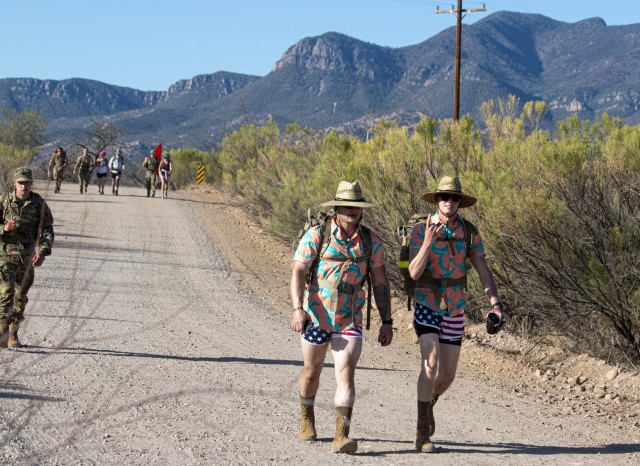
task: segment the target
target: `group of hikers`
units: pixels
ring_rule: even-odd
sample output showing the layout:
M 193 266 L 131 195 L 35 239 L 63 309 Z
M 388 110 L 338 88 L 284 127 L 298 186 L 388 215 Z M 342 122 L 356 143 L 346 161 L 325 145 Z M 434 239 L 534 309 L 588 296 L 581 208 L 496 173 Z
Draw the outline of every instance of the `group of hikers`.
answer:
M 363 287 L 365 277 L 369 275 L 373 289 L 373 295 L 381 322 L 377 340 L 383 347 L 392 343 L 393 331 L 389 284 L 386 272 L 384 246 L 375 231 L 361 224 L 363 210 L 375 206 L 364 199 L 359 182 L 340 181 L 334 199 L 321 205 L 333 208 L 334 214 L 326 224 L 310 227 L 300 239 L 293 258 L 290 288 L 293 311 L 290 326 L 293 331 L 300 333 L 303 367 L 299 380 L 299 390 L 301 419 L 298 438 L 309 442 L 317 438 L 314 405 L 326 353 L 330 346 L 333 358 L 336 386 L 334 401 L 336 416 L 336 429 L 331 449 L 336 453 L 353 453 L 357 451 L 357 442 L 349 436 L 355 397 L 355 371 L 362 349 L 362 325 L 365 294 Z M 486 260 L 483 242 L 477 229 L 459 214 L 459 209 L 471 207 L 477 199 L 463 192 L 459 178 L 444 176 L 434 191 L 425 193 L 422 198 L 436 208 L 424 220 L 415 224 L 410 232 L 408 273 L 414 284 L 411 300 L 413 305 L 413 326 L 419 342 L 421 364 L 417 384 L 417 418 L 415 448 L 421 453 L 433 453 L 437 450 L 431 439 L 436 429 L 434 405 L 452 383 L 456 373 L 464 332 L 464 313 L 468 303 L 466 291 L 467 258 L 477 271 L 491 308 L 486 317 L 492 323 L 491 334 L 499 331 L 506 321 L 494 278 Z
M 125 161 L 120 149 L 116 150 L 115 154 L 110 159 L 104 150 L 100 151 L 94 158 L 89 154 L 89 149 L 85 147 L 76 162 L 73 172 L 73 177 L 78 177 L 81 194 L 86 194 L 95 170 L 98 194 L 103 195 L 107 177 L 110 173 L 112 182 L 112 195 L 119 195 L 120 182 L 125 166 Z M 172 169 L 172 163 L 169 154 L 165 154 L 161 160 L 155 157 L 155 151 L 151 151 L 150 155 L 144 159 L 143 165 L 138 172 L 143 169 L 146 171 L 145 182 L 148 197 L 155 196 L 156 186 L 159 180 L 163 198 L 168 198 L 168 194 Z M 65 171 L 69 164 L 66 152 L 62 147 L 57 147 L 50 159 L 48 169 L 48 177 L 55 181 L 54 193 L 60 193 L 61 185 L 65 175 Z
M 334 398 L 336 429 L 331 449 L 337 453 L 355 453 L 358 442 L 349 436 L 355 397 L 355 372 L 363 345 L 363 309 L 366 299 L 363 283 L 369 278 L 381 323 L 377 340 L 383 346 L 391 345 L 393 338 L 393 323 L 389 283 L 386 270 L 384 246 L 377 233 L 361 223 L 363 210 L 375 206 L 365 200 L 359 182 L 340 181 L 334 198 L 321 205 L 330 209 L 325 222 L 308 228 L 301 237 L 293 258 L 290 287 L 293 312 L 289 327 L 300 334 L 303 368 L 299 378 L 300 426 L 298 438 L 310 442 L 317 439 L 314 405 L 326 354 L 329 347 L 333 356 L 336 385 Z M 464 314 L 468 304 L 466 292 L 467 260 L 475 267 L 491 308 L 486 317 L 493 326 L 491 333 L 499 332 L 506 320 L 494 278 L 486 260 L 483 242 L 477 228 L 459 214 L 459 210 L 473 206 L 477 199 L 465 193 L 458 178 L 445 176 L 440 181 L 435 191 L 425 193 L 421 198 L 435 207 L 433 211 L 412 227 L 410 235 L 408 273 L 415 286 L 410 297 L 413 307 L 413 327 L 418 338 L 421 364 L 417 382 L 417 417 L 415 447 L 421 453 L 433 453 L 437 449 L 431 439 L 436 429 L 434 405 L 450 386 L 455 377 L 464 334 Z M 34 267 L 40 266 L 51 252 L 54 237 L 52 213 L 44 199 L 32 190 L 33 175 L 29 167 L 16 168 L 12 182 L 14 190 L 0 197 L 0 245 L 4 254 L 0 257 L 0 347 L 21 347 L 18 331 L 28 299 L 27 294 L 34 281 Z M 86 193 L 91 172 L 95 167 L 101 195 L 108 170 L 112 173 L 112 193 L 118 195 L 117 180 L 126 166 L 119 150 L 107 163 L 104 151 L 92 162 L 86 148 L 78 159 L 74 171 L 80 175 L 80 193 Z M 154 195 L 155 172 L 171 172 L 171 161 L 165 156 L 161 162 L 151 153 L 141 166 L 147 171 L 147 196 Z M 66 153 L 58 147 L 48 168 L 56 181 L 54 192 L 59 193 L 62 173 L 67 165 Z

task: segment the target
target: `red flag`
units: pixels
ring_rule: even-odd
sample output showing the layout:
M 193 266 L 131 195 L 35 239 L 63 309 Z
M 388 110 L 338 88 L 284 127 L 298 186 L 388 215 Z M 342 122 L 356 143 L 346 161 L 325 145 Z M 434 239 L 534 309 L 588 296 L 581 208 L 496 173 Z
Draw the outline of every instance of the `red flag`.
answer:
M 162 157 L 162 144 L 160 143 L 155 149 L 154 154 L 154 158 L 159 159 L 163 158 Z

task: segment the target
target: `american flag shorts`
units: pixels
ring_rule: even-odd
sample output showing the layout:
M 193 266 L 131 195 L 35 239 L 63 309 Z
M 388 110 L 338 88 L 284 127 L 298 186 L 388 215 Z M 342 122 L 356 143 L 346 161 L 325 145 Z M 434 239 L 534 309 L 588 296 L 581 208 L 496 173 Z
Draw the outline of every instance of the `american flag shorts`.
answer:
M 313 345 L 320 345 L 327 344 L 331 339 L 345 337 L 362 338 L 362 325 L 360 325 L 356 328 L 351 328 L 341 332 L 334 332 L 323 330 L 318 327 L 311 327 L 308 331 L 301 333 L 301 338 Z

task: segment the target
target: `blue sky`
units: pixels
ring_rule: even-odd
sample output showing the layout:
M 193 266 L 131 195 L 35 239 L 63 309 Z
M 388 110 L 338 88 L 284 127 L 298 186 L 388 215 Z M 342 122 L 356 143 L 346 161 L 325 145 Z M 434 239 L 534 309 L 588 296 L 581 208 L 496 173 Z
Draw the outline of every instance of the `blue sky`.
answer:
M 165 90 L 176 81 L 219 71 L 226 71 L 265 76 L 288 48 L 303 38 L 317 36 L 327 32 L 339 32 L 364 41 L 384 46 L 399 47 L 417 44 L 456 24 L 455 14 L 435 14 L 437 4 L 442 10 L 457 4 L 457 0 L 440 1 L 424 0 L 224 0 L 0 0 L 0 41 L 2 48 L 0 59 L 0 78 L 27 77 L 41 79 L 85 78 L 142 90 Z M 624 0 L 615 5 L 599 0 L 489 0 L 484 2 L 487 12 L 467 14 L 463 23 L 470 24 L 492 13 L 505 10 L 541 14 L 560 21 L 574 22 L 600 16 L 609 26 L 640 23 L 640 1 Z M 463 0 L 463 8 L 482 8 L 482 2 Z

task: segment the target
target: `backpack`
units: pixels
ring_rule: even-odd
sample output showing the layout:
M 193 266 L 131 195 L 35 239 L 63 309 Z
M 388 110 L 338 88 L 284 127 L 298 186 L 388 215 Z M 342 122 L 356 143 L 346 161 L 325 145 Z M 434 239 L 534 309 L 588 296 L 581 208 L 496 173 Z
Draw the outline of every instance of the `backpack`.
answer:
M 412 279 L 408 270 L 409 264 L 409 243 L 413 227 L 420 223 L 425 223 L 426 227 L 430 226 L 432 214 L 416 213 L 409 220 L 406 225 L 399 226 L 396 233 L 401 242 L 401 247 L 399 255 L 398 265 L 403 282 L 403 286 L 404 290 L 407 295 L 407 310 L 411 311 L 411 302 L 417 282 L 423 280 L 427 282 L 432 282 L 438 280 L 425 273 L 417 280 Z M 478 235 L 478 228 L 472 223 L 459 215 L 464 231 L 464 239 L 466 247 L 466 253 L 465 260 L 469 256 L 471 249 L 472 235 Z M 456 282 L 451 284 L 462 284 L 466 289 L 466 274 L 465 277 L 460 279 L 455 279 Z M 439 302 L 439 285 L 434 292 Z M 446 239 L 451 243 L 452 239 Z
M 314 215 L 311 214 L 311 208 L 307 210 L 307 219 L 303 227 L 299 232 L 296 240 L 293 245 L 294 252 L 297 248 L 300 241 L 307 231 L 313 228 L 320 227 L 321 238 L 318 247 L 318 251 L 314 260 L 308 269 L 305 281 L 307 288 L 317 277 L 317 268 L 320 260 L 324 255 L 330 243 L 331 237 L 331 232 L 330 232 L 332 220 L 335 214 L 332 208 L 328 212 L 320 211 Z M 363 244 L 364 256 L 356 258 L 354 262 L 366 261 L 366 272 L 362 283 L 367 282 L 367 304 L 366 329 L 370 329 L 370 323 L 372 287 L 369 262 L 372 254 L 372 239 L 370 229 L 363 225 L 359 226 Z M 345 262 L 354 259 L 344 259 Z M 333 259 L 333 261 L 339 261 L 339 259 Z
M 114 156 L 111 160 L 110 163 L 110 168 L 113 170 L 120 170 L 121 166 L 123 163 L 123 159 L 122 157 L 118 157 L 120 158 Z

